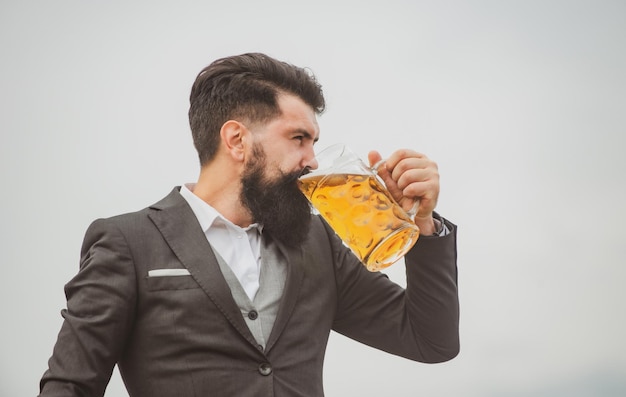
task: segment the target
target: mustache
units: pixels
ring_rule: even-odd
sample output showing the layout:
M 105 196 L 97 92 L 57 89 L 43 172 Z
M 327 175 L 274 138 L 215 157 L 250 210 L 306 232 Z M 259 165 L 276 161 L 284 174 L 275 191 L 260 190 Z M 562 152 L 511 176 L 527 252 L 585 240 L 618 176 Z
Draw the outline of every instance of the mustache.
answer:
M 300 172 L 299 170 L 298 178 L 302 176 L 306 175 L 312 172 L 312 169 L 309 167 L 304 167 Z
M 303 169 L 290 172 L 281 172 L 281 175 L 278 181 L 279 186 L 280 185 L 290 185 L 298 181 L 300 177 L 307 174 L 311 172 L 311 170 L 307 167 Z

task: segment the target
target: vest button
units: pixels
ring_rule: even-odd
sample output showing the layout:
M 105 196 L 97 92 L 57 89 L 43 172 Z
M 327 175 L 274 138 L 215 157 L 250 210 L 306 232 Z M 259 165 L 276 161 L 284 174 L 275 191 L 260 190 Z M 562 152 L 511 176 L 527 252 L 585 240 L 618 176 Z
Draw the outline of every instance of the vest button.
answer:
M 253 310 L 248 313 L 248 318 L 251 320 L 256 320 L 258 317 L 258 312 L 255 310 Z
M 261 363 L 258 369 L 260 374 L 264 376 L 267 376 L 271 374 L 272 373 L 272 369 L 270 364 L 268 363 Z

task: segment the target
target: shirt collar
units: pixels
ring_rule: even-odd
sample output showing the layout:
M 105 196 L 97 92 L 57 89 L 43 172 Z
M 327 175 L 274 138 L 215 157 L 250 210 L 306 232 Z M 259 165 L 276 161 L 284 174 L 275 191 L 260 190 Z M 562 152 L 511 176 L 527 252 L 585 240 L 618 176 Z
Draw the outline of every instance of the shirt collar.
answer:
M 254 223 L 244 228 L 236 225 L 221 215 L 216 209 L 194 194 L 193 190 L 196 184 L 192 183 L 181 185 L 180 193 L 183 198 L 187 201 L 199 222 L 202 229 L 205 233 L 209 229 L 217 224 L 224 224 L 230 227 L 246 231 L 246 232 L 252 229 L 256 229 L 261 234 L 263 227 L 259 223 Z

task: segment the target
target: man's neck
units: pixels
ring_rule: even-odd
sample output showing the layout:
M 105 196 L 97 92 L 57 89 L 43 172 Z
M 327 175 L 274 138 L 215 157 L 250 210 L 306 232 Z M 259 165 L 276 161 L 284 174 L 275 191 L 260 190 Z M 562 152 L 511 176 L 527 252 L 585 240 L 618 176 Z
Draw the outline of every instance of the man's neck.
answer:
M 234 224 L 244 228 L 253 223 L 252 216 L 247 208 L 242 205 L 240 199 L 241 187 L 240 176 L 233 168 L 221 167 L 214 162 L 209 165 L 202 167 L 198 181 L 193 188 L 192 192 L 201 199 L 213 207 L 224 217 Z

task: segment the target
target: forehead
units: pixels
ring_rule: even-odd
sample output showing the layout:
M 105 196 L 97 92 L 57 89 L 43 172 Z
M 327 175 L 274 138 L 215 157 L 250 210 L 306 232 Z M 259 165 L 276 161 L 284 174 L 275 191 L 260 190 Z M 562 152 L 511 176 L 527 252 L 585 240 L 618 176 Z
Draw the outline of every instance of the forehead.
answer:
M 280 122 L 287 128 L 304 130 L 316 138 L 319 136 L 319 126 L 317 122 L 317 116 L 313 108 L 307 104 L 300 98 L 291 94 L 280 94 L 278 97 L 278 104 L 281 110 L 281 114 L 275 121 Z

